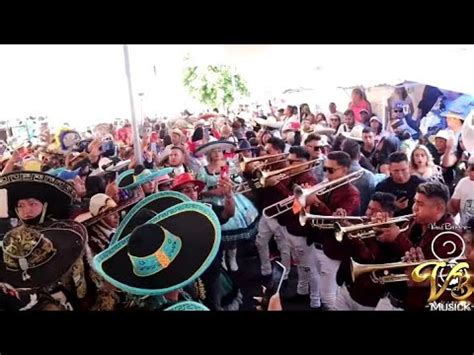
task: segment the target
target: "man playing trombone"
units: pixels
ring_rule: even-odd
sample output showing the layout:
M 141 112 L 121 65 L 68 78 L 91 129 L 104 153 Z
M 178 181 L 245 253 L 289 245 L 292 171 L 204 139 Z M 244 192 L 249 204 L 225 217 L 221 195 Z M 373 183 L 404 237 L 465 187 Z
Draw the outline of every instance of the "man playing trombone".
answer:
M 336 275 L 342 259 L 347 255 L 344 247 L 334 239 L 334 230 L 313 228 L 310 232 L 308 239 L 309 244 L 314 243 L 316 250 L 316 264 L 320 274 L 320 291 L 321 301 L 326 309 L 330 310 L 334 310 L 338 285 L 336 281 Z M 343 183 L 328 193 L 320 197 L 315 194 L 311 194 L 306 197 L 306 206 L 311 206 L 310 212 L 313 214 L 327 216 L 336 216 L 340 214 L 341 209 L 345 210 L 348 215 L 354 216 L 358 212 L 360 204 L 360 195 L 358 190 L 350 183 Z M 344 178 L 347 175 L 351 165 L 351 158 L 347 153 L 338 151 L 328 153 L 324 166 L 325 174 L 329 182 Z
M 262 214 L 258 226 L 258 233 L 256 238 L 256 242 L 261 264 L 261 272 L 262 276 L 267 276 L 272 274 L 272 268 L 270 260 L 269 243 L 272 237 L 275 236 L 275 240 L 279 249 L 282 263 L 286 268 L 286 273 L 285 278 L 288 278 L 291 266 L 291 262 L 290 247 L 282 231 L 282 227 L 276 218 L 269 218 Z M 260 205 L 256 208 L 260 210 L 266 207 L 276 203 L 286 197 L 281 194 L 272 184 L 276 185 L 279 179 L 272 179 L 275 181 L 270 180 L 267 187 L 258 189 L 260 200 Z M 283 140 L 272 136 L 265 145 L 265 155 L 276 156 L 283 153 L 285 148 L 285 144 Z M 283 161 L 279 163 L 272 165 L 272 170 L 280 169 L 287 166 L 287 162 Z
M 296 261 L 298 274 L 297 296 L 304 296 L 310 294 L 310 308 L 318 308 L 321 306 L 320 295 L 318 287 L 318 274 L 315 262 L 315 250 L 306 243 L 306 237 L 308 233 L 308 225 L 301 226 L 298 215 L 295 215 L 291 209 L 277 217 L 279 223 L 282 227 L 282 231 L 291 248 L 291 253 L 294 261 Z M 305 167 L 304 163 L 309 162 L 310 154 L 304 147 L 298 146 L 294 146 L 290 148 L 288 158 L 289 168 L 294 167 L 291 171 L 291 177 L 280 181 L 278 175 L 269 179 L 271 184 L 276 183 L 275 188 L 279 190 L 280 194 L 284 196 L 289 196 L 293 195 L 293 188 L 294 184 L 311 186 L 316 185 L 317 181 L 313 176 L 311 170 L 314 170 L 309 163 Z

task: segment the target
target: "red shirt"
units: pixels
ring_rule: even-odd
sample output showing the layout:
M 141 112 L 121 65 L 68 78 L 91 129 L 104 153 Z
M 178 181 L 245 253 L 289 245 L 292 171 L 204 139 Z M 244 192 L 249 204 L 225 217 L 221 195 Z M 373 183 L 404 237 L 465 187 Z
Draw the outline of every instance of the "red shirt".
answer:
M 351 109 L 354 113 L 354 117 L 356 122 L 359 123 L 363 123 L 362 120 L 360 113 L 363 109 L 367 110 L 370 117 L 371 112 L 370 105 L 367 101 L 363 100 L 356 104 L 352 102 L 349 105 L 349 109 Z
M 359 210 L 360 202 L 360 192 L 350 183 L 342 186 L 321 197 L 321 203 L 318 207 L 312 206 L 310 213 L 327 216 L 332 216 L 335 211 L 339 208 L 342 208 L 346 210 L 348 216 L 355 216 Z M 334 230 L 316 229 L 317 236 L 316 241 L 322 243 L 324 252 L 330 259 L 341 260 L 346 256 L 348 256 L 347 248 L 344 244 L 339 242 L 335 239 Z

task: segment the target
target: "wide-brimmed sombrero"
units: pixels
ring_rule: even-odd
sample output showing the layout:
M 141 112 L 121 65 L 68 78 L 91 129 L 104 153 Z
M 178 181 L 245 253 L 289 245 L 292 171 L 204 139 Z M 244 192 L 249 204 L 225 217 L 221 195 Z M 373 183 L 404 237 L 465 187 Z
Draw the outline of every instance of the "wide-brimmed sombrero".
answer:
M 255 123 L 256 123 L 261 126 L 276 129 L 280 129 L 283 125 L 284 123 L 280 121 L 275 121 L 277 120 L 268 118 L 266 119 L 258 118 L 254 118 Z
M 87 237 L 85 229 L 69 228 L 68 223 L 64 221 L 61 226 L 50 226 L 43 229 L 36 229 L 23 226 L 10 230 L 3 239 L 0 262 L 0 279 L 16 288 L 24 288 L 31 289 L 45 287 L 51 285 L 60 279 L 82 255 Z
M 134 228 L 143 224 L 143 219 L 142 212 L 146 210 L 151 212 L 156 215 L 171 207 L 183 202 L 191 201 L 185 194 L 173 191 L 163 191 L 161 192 L 155 193 L 143 199 L 132 207 L 118 227 L 112 239 L 111 244 L 125 237 L 131 233 Z
M 13 172 L 0 177 L 0 189 L 4 189 L 7 191 L 9 216 L 14 217 L 16 214 L 15 209 L 19 200 L 23 199 L 34 198 L 42 202 L 48 202 L 47 215 L 57 219 L 67 218 L 68 208 L 73 202 L 76 196 L 76 192 L 73 186 L 67 182 L 54 176 L 40 172 L 25 172 Z
M 363 136 L 362 132 L 364 128 L 364 126 L 360 125 L 356 125 L 358 126 L 353 127 L 351 131 L 349 132 L 341 132 L 342 135 L 346 138 L 354 140 L 360 142 L 364 141 L 363 140 L 362 136 Z
M 197 186 L 198 192 L 198 193 L 202 191 L 205 187 L 205 183 L 204 182 L 200 180 L 196 180 L 191 173 L 182 173 L 174 178 L 173 183 L 172 189 L 176 191 L 180 189 L 181 187 L 182 186 L 186 184 L 191 183 L 196 186 Z
M 123 172 L 117 177 L 116 182 L 118 189 L 132 189 L 144 184 L 164 175 L 169 174 L 174 170 L 171 168 L 163 168 L 156 170 L 152 170 L 144 169 L 140 174 L 136 175 L 134 173 L 134 169 L 130 169 Z
M 200 146 L 196 149 L 194 154 L 196 155 L 201 154 L 206 154 L 214 149 L 221 150 L 224 152 L 230 152 L 236 147 L 234 143 L 226 141 L 220 140 L 215 141 L 209 142 Z
M 323 126 L 318 124 L 311 127 L 312 131 L 309 133 L 315 133 L 315 134 L 331 136 L 331 135 L 335 134 L 336 130 L 332 128 Z
M 209 309 L 204 305 L 200 303 L 193 301 L 181 301 L 169 306 L 165 309 L 162 311 L 209 311 Z
M 107 249 L 95 257 L 93 263 L 94 269 L 108 282 L 114 286 L 128 293 L 139 295 L 162 295 L 183 287 L 194 281 L 207 269 L 214 259 L 220 246 L 221 236 L 221 230 L 219 220 L 210 207 L 198 202 L 184 202 L 170 208 L 149 220 L 143 225 L 135 229 L 132 234 L 113 244 Z
M 105 218 L 115 213 L 119 213 L 125 209 L 130 208 L 144 198 L 144 192 L 140 189 L 136 189 L 131 197 L 121 202 L 117 205 L 112 198 L 104 194 L 97 194 L 92 197 L 89 204 L 89 211 L 81 214 L 74 219 L 74 221 L 82 223 L 84 226 L 88 227 L 100 222 Z
M 131 161 L 130 159 L 123 161 L 117 158 L 112 158 L 104 157 L 99 160 L 98 169 L 95 169 L 89 176 L 102 176 L 106 174 L 111 172 L 115 172 L 120 173 L 127 169 Z

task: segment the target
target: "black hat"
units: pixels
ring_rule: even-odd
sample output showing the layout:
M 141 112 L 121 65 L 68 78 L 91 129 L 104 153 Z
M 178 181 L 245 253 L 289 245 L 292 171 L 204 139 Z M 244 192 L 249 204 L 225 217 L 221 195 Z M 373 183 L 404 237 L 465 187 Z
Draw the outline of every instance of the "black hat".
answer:
M 96 271 L 108 282 L 114 286 L 131 294 L 144 295 L 162 295 L 187 285 L 195 280 L 207 269 L 214 259 L 220 246 L 221 236 L 221 230 L 219 220 L 211 208 L 199 202 L 183 202 L 168 209 L 154 217 L 145 224 L 133 230 L 132 234 L 115 243 L 94 258 L 93 265 Z
M 13 172 L 0 177 L 0 189 L 6 189 L 8 197 L 8 210 L 11 217 L 16 216 L 15 209 L 19 200 L 23 199 L 34 198 L 42 202 L 48 202 L 47 214 L 57 219 L 62 219 L 67 217 L 68 212 L 68 208 L 73 202 L 76 196 L 76 192 L 73 186 L 64 180 L 48 174 L 39 172 L 30 172 L 24 171 L 22 172 Z
M 5 236 L 2 243 L 0 263 L 0 279 L 16 288 L 39 288 L 49 286 L 61 278 L 81 256 L 87 239 L 87 233 L 84 227 L 77 223 L 71 222 L 61 222 L 60 226 L 51 225 L 42 229 L 31 228 L 23 226 L 10 230 Z

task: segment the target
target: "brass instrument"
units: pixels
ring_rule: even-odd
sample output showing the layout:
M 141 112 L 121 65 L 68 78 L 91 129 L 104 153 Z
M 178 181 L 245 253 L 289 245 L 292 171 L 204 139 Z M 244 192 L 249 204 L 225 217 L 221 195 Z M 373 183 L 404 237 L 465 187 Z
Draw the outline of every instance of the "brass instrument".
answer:
M 280 163 L 286 160 L 287 153 L 283 153 L 279 154 L 269 155 L 259 157 L 249 158 L 243 157 L 240 161 L 240 166 L 241 172 L 246 172 L 250 170 L 249 167 L 250 164 L 260 162 L 259 166 L 251 169 L 253 171 L 257 168 L 261 168 L 264 166 L 272 165 L 273 164 Z M 267 160 L 273 158 L 280 158 L 280 159 L 270 162 Z
M 297 199 L 299 203 L 302 207 L 306 207 L 306 198 L 313 194 L 320 196 L 332 191 L 348 183 L 352 182 L 361 178 L 364 173 L 364 170 L 359 170 L 345 176 L 335 180 L 331 181 L 324 181 L 314 186 L 305 189 L 297 185 L 294 189 L 294 195 Z
M 350 265 L 352 281 L 355 282 L 356 279 L 363 274 L 367 273 L 371 273 L 370 277 L 372 282 L 380 284 L 399 282 L 409 281 L 409 277 L 404 273 L 397 274 L 392 272 L 392 270 L 404 270 L 408 268 L 415 267 L 423 263 L 444 261 L 448 262 L 454 259 L 446 259 L 440 260 L 438 259 L 426 260 L 415 262 L 397 262 L 381 264 L 360 264 L 356 262 L 351 257 L 351 265 Z M 467 260 L 464 258 L 456 259 L 456 261 L 462 262 Z M 382 272 L 382 275 L 377 275 L 377 272 Z
M 374 237 L 377 235 L 376 231 L 372 228 L 383 227 L 387 227 L 394 224 L 402 224 L 398 227 L 400 228 L 400 232 L 404 232 L 408 230 L 410 221 L 416 215 L 414 214 L 408 215 L 392 218 L 384 222 L 365 223 L 348 226 L 342 226 L 336 222 L 334 226 L 335 232 L 335 237 L 337 241 L 341 242 L 346 235 L 349 239 L 359 238 L 364 239 Z
M 334 229 L 336 225 L 340 225 L 335 221 L 347 220 L 351 220 L 355 221 L 364 222 L 365 218 L 364 217 L 350 216 L 329 216 L 309 214 L 303 209 L 300 213 L 299 217 L 299 221 L 301 226 L 305 226 L 308 220 L 310 220 L 312 226 L 321 229 Z
M 323 182 L 309 188 L 304 189 L 297 185 L 294 189 L 294 195 L 284 199 L 274 204 L 267 207 L 263 210 L 263 214 L 268 218 L 276 217 L 290 210 L 292 207 L 296 197 L 302 207 L 306 207 L 306 197 L 312 194 L 323 195 L 350 182 L 357 180 L 363 175 L 363 170 L 355 172 L 336 180 Z
M 233 191 L 236 193 L 244 193 L 249 191 L 255 189 L 263 188 L 268 186 L 268 179 L 274 177 L 278 176 L 278 182 L 283 180 L 309 171 L 315 167 L 319 159 L 315 159 L 315 160 L 304 162 L 297 164 L 291 165 L 281 169 L 268 171 L 257 168 L 254 174 L 256 177 L 242 183 L 238 184 L 234 184 Z M 304 170 L 292 172 L 292 170 L 303 168 L 304 166 Z
M 296 164 L 290 165 L 284 168 L 276 170 L 262 170 L 259 168 L 256 173 L 256 174 L 260 176 L 260 184 L 264 187 L 268 186 L 267 181 L 269 179 L 281 175 L 283 175 L 277 179 L 279 181 L 302 174 L 311 170 L 318 164 L 320 163 L 320 159 L 314 159 L 314 160 L 303 162 Z M 304 170 L 292 172 L 292 170 L 296 170 L 301 168 L 304 167 Z

